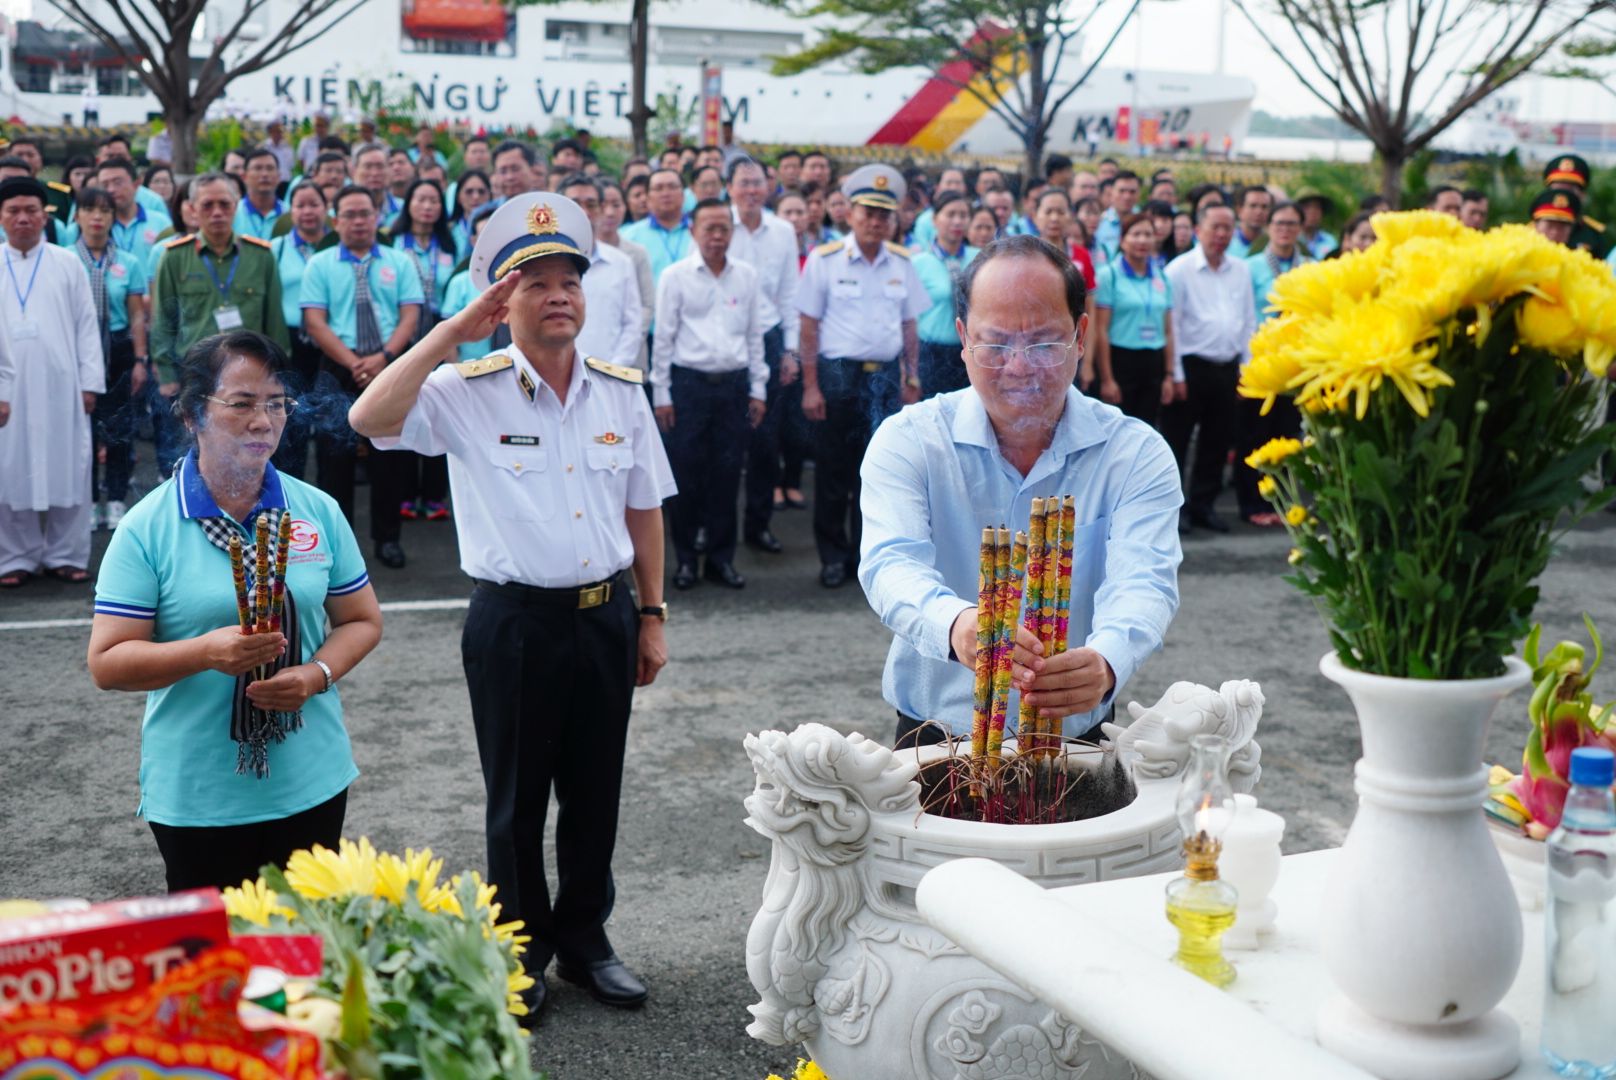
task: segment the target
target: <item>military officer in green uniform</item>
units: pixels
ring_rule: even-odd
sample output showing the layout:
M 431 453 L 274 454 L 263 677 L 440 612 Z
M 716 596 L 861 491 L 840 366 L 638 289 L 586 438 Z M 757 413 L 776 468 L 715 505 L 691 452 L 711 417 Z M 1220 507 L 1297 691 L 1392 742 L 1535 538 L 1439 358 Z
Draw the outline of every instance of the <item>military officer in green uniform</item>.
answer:
M 1545 168 L 1544 179 L 1549 189 L 1568 191 L 1577 196 L 1579 206 L 1587 201 L 1587 191 L 1591 178 L 1591 169 L 1587 161 L 1574 153 L 1556 156 Z M 1604 224 L 1580 213 L 1567 246 L 1587 250 L 1599 258 L 1604 258 L 1609 246 Z
M 1539 234 L 1553 242 L 1573 246 L 1571 242 L 1580 217 L 1581 200 L 1576 191 L 1550 188 L 1539 193 L 1533 200 L 1531 207 L 1532 225 Z
M 198 341 L 213 334 L 240 329 L 257 331 L 289 351 L 291 342 L 284 316 L 277 263 L 268 241 L 236 233 L 233 226 L 239 195 L 234 182 L 225 174 L 212 171 L 190 181 L 187 198 L 197 214 L 201 231 L 168 241 L 152 276 L 152 322 L 149 347 L 160 395 L 170 398 L 178 383 L 177 361 Z M 165 441 L 176 435 L 167 408 L 158 407 L 153 422 L 165 425 L 158 433 L 158 465 L 166 478 L 178 450 L 177 442 Z

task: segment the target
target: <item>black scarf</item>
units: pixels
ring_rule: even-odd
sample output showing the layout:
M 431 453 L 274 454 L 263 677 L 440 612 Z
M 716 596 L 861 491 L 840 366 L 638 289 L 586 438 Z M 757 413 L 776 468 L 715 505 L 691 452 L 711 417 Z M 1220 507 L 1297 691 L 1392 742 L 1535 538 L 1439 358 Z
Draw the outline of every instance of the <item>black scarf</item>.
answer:
M 251 774 L 260 779 L 269 778 L 268 744 L 272 741 L 278 743 L 304 726 L 300 710 L 289 712 L 266 711 L 253 704 L 246 694 L 246 687 L 255 679 L 253 671 L 236 676 L 232 697 L 230 736 L 238 745 L 237 775 Z M 280 518 L 290 510 L 269 507 L 252 514 L 239 526 L 226 516 L 197 518 L 211 544 L 229 554 L 231 533 L 242 532 L 243 561 L 246 573 L 249 613 L 256 619 L 256 543 L 253 523 L 257 513 L 268 515 L 269 554 L 267 562 L 272 569 L 276 563 Z M 301 639 L 296 601 L 289 587 L 284 585 L 281 630 L 287 640 L 286 650 L 266 667 L 265 678 L 270 677 L 287 667 L 302 664 Z

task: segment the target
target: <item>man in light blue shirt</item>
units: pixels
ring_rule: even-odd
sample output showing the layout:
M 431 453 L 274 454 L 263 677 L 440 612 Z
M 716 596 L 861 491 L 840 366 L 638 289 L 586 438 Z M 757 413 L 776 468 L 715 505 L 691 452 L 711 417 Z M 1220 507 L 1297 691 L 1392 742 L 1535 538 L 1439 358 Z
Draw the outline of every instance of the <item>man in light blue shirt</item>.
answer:
M 1010 237 L 988 245 L 961 278 L 961 334 L 972 386 L 910 406 L 880 425 L 861 468 L 864 527 L 858 577 L 872 606 L 895 635 L 883 678 L 883 696 L 899 711 L 898 737 L 929 741 L 919 724 L 932 719 L 960 736 L 971 732 L 981 528 L 1002 523 L 1024 529 L 1034 496 L 1071 495 L 1077 500 L 1068 652 L 1047 659 L 1037 655 L 1034 635 L 1019 632 L 1013 688 L 1048 717 L 1065 717 L 1064 734 L 1084 738 L 1110 714 L 1115 695 L 1161 642 L 1178 605 L 1176 571 L 1182 555 L 1176 527 L 1183 496 L 1173 454 L 1156 430 L 1082 394 L 1071 385 L 1081 354 L 1085 294 L 1080 272 L 1038 237 Z

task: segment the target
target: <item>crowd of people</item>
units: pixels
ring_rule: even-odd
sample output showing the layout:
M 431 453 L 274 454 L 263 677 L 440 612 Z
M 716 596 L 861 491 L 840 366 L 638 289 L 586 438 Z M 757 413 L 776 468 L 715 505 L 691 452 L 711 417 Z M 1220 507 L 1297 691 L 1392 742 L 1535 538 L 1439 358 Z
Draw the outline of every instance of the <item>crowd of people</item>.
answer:
M 358 394 L 395 357 L 477 296 L 468 262 L 487 217 L 523 192 L 552 191 L 584 207 L 595 235 L 580 348 L 605 362 L 642 370 L 682 493 L 671 509 L 675 588 L 746 584 L 733 562 L 739 544 L 778 554 L 772 514 L 805 507 L 803 463 L 814 461 L 814 534 L 824 586 L 843 585 L 857 569 L 859 464 L 873 427 L 900 405 L 966 386 L 953 292 L 963 268 L 995 238 L 1039 236 L 1080 270 L 1088 294 L 1079 388 L 1162 431 L 1178 456 L 1188 495 L 1182 528 L 1229 529 L 1213 505 L 1226 482 L 1226 460 L 1298 424 L 1283 404 L 1265 418 L 1235 395 L 1238 367 L 1274 279 L 1299 263 L 1368 247 L 1384 198 L 1368 195 L 1336 237 L 1324 226 L 1336 207 L 1318 190 L 1198 183 L 1182 191 L 1170 168 L 1142 176 L 1106 158 L 1090 170 L 1054 153 L 1042 177 L 1023 178 L 993 167 L 839 169 L 825 152 L 788 150 L 764 163 L 731 146 L 678 147 L 604 171 L 586 133 L 548 145 L 471 136 L 450 160 L 425 126 L 407 147 L 383 143 L 367 120 L 346 140 L 322 116 L 294 148 L 276 123 L 262 144 L 228 151 L 218 170 L 177 178 L 160 134 L 146 146 L 143 167 L 125 135 L 107 134 L 93 157 L 71 157 L 48 183 L 38 141 L 22 136 L 0 150 L 0 181 L 29 181 L 6 230 L 11 363 L 45 352 L 74 377 L 12 393 L 0 366 L 0 416 L 19 414 L 0 442 L 0 462 L 52 461 L 51 469 L 16 468 L 0 485 L 0 588 L 21 586 L 38 570 L 70 582 L 87 581 L 91 530 L 117 528 L 128 509 L 135 433 L 149 423 L 160 474 L 169 476 L 185 438 L 173 411 L 178 359 L 201 338 L 237 329 L 257 330 L 287 350 L 300 407 L 275 458 L 281 472 L 314 480 L 353 521 L 356 484 L 368 482 L 373 556 L 386 567 L 404 567 L 403 522 L 452 516 L 445 459 L 378 450 L 352 432 L 334 404 Z M 1569 244 L 1601 249 L 1603 229 L 1580 214 L 1590 169 L 1574 154 L 1551 163 L 1532 216 L 1540 229 Z M 1489 222 L 1486 193 L 1437 186 L 1427 205 L 1479 229 Z M 1279 526 L 1249 470 L 1233 466 L 1240 517 L 1259 527 Z M 36 242 L 76 255 L 84 281 L 70 280 L 62 259 L 34 285 Z M 469 361 L 510 343 L 505 327 L 443 359 Z M 88 423 L 94 448 L 81 470 L 75 432 Z

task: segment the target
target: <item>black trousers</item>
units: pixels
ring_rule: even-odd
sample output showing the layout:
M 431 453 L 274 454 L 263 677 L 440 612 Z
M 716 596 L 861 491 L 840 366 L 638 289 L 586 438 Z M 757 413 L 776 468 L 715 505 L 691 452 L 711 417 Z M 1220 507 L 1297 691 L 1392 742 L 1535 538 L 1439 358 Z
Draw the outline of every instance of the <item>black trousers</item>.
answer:
M 843 564 L 851 574 L 858 562 L 862 528 L 859 470 L 865 450 L 876 427 L 899 408 L 899 364 L 896 360 L 878 363 L 868 372 L 863 361 L 822 357 L 818 364 L 818 384 L 825 401 L 825 418 L 816 431 L 813 522 L 816 545 L 822 565 Z
M 623 758 L 637 663 L 638 615 L 625 579 L 619 577 L 609 601 L 597 607 L 551 606 L 519 586 L 476 585 L 462 635 L 462 653 L 487 798 L 486 825 L 489 879 L 497 887 L 505 919 L 522 919 L 531 937 L 527 970 L 539 973 L 554 955 L 578 964 L 603 959 L 611 953 L 604 927 L 616 897 L 610 868 L 616 836 Z M 560 806 L 556 830 L 557 887 L 552 900 L 544 863 L 544 830 L 552 784 Z
M 774 489 L 780 484 L 780 436 L 785 387 L 780 385 L 780 369 L 784 340 L 783 329 L 778 325 L 766 331 L 763 338 L 765 357 L 769 367 L 769 380 L 767 386 L 767 409 L 763 420 L 749 435 L 746 455 L 744 534 L 750 538 L 768 529 L 771 523 L 774 504 Z
M 341 838 L 347 798 L 346 789 L 324 803 L 286 818 L 235 826 L 209 827 L 184 827 L 149 823 L 165 865 L 167 888 L 171 892 L 204 887 L 238 886 L 244 881 L 258 878 L 262 866 L 272 863 L 283 868 L 291 853 L 319 844 L 335 851 Z
M 335 499 L 351 526 L 354 519 L 355 493 L 355 467 L 360 443 L 367 445 L 367 468 L 370 484 L 371 538 L 377 543 L 396 542 L 401 534 L 400 506 L 409 469 L 416 464 L 412 451 L 379 451 L 348 428 L 345 416 L 341 422 L 347 433 L 320 433 L 317 437 L 318 486 Z M 357 388 L 348 369 L 327 357 L 322 357 L 322 372 L 330 374 L 345 393 L 357 398 Z
M 801 491 L 803 467 L 813 451 L 815 426 L 808 421 L 802 410 L 803 381 L 800 377 L 782 391 L 779 437 L 781 458 L 781 467 L 777 487 Z
M 308 445 L 317 425 L 329 410 L 317 385 L 324 354 L 299 328 L 293 328 L 289 364 L 292 376 L 287 380 L 287 391 L 300 403 L 288 421 L 280 443 L 271 461 L 279 471 L 303 480 L 307 467 Z
M 1275 507 L 1258 492 L 1259 471 L 1245 464 L 1245 458 L 1253 451 L 1273 438 L 1282 437 L 1300 438 L 1302 416 L 1290 397 L 1279 397 L 1266 417 L 1261 414 L 1261 400 L 1239 398 L 1235 444 L 1234 483 L 1242 517 L 1248 517 L 1254 514 L 1275 512 Z
M 965 388 L 970 382 L 962 356 L 962 347 L 959 343 L 945 344 L 921 340 L 919 344 L 919 356 L 918 371 L 921 382 L 922 399 Z
M 1111 349 L 1111 362 L 1112 376 L 1121 390 L 1122 399 L 1119 406 L 1125 414 L 1155 426 L 1161 411 L 1161 393 L 1166 374 L 1165 352 L 1161 349 L 1145 350 L 1132 349 L 1113 345 Z
M 746 369 L 711 375 L 674 365 L 670 373 L 675 425 L 662 436 L 679 493 L 668 501 L 669 535 L 679 563 L 696 563 L 695 543 L 698 530 L 706 528 L 708 564 L 731 564 L 738 541 L 737 503 L 744 452 L 750 432 L 747 421 L 750 379 Z
M 1187 507 L 1191 514 L 1204 513 L 1212 509 L 1223 484 L 1223 470 L 1234 441 L 1239 398 L 1236 392 L 1239 375 L 1238 361 L 1217 362 L 1186 354 L 1183 358 L 1186 386 L 1186 400 L 1174 402 L 1163 411 L 1163 431 L 1182 473 L 1189 473 Z M 1194 461 L 1186 461 L 1191 437 L 1198 427 L 1199 433 Z
M 105 393 L 98 396 L 92 415 L 95 448 L 105 451 L 105 465 L 99 463 L 100 454 L 92 454 L 92 468 L 96 474 L 93 491 L 97 499 L 127 501 L 133 462 L 133 440 L 142 409 L 134 404 L 130 388 L 135 359 L 131 334 L 126 330 L 110 334 L 110 351 L 105 364 Z

